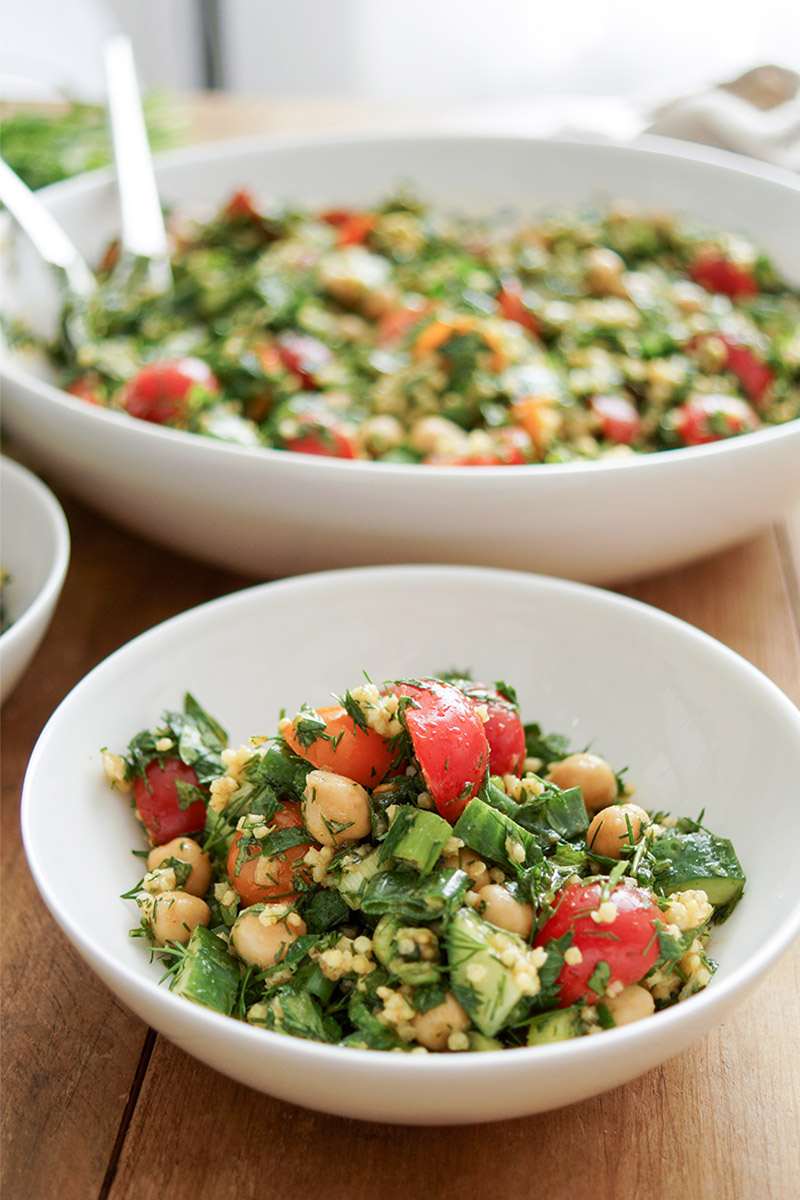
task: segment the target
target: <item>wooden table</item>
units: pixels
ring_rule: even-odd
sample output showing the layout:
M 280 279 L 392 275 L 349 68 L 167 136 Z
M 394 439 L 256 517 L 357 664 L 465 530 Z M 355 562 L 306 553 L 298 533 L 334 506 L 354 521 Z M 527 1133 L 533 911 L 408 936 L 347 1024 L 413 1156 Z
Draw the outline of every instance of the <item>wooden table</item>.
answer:
M 29 874 L 21 846 L 18 811 L 23 774 L 36 738 L 54 708 L 87 671 L 123 643 L 167 617 L 252 582 L 176 556 L 121 531 L 57 490 L 72 532 L 72 561 L 62 599 L 49 632 L 31 668 L 2 711 L 3 763 L 2 795 L 3 1141 L 2 1176 L 4 1200 L 201 1200 L 211 1197 L 347 1200 L 470 1197 L 522 1200 L 529 1196 L 657 1200 L 661 1197 L 786 1200 L 800 1195 L 800 1055 L 797 1047 L 800 945 L 794 945 L 756 993 L 725 1024 L 681 1055 L 625 1087 L 557 1112 L 491 1125 L 437 1129 L 364 1124 L 302 1110 L 241 1087 L 192 1059 L 134 1018 L 92 975 L 47 914 Z M 800 704 L 800 510 L 741 546 L 685 568 L 620 589 L 695 624 L 745 656 Z M 219 132 L 242 127 L 237 103 L 205 101 L 203 112 L 214 111 Z M 276 127 L 275 109 L 263 104 L 260 128 Z M 305 110 L 309 126 L 320 114 L 313 107 Z

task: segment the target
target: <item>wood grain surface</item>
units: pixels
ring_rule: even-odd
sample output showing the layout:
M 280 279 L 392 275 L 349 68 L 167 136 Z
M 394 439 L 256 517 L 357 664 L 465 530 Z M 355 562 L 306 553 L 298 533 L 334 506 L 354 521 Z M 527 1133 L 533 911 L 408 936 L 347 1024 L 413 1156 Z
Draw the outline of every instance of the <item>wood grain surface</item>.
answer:
M 37 737 L 53 709 L 89 669 L 126 641 L 170 616 L 252 582 L 164 551 L 118 529 L 55 488 L 64 506 L 72 534 L 72 561 L 61 602 L 37 659 L 2 710 L 2 1176 L 3 1200 L 249 1200 L 256 1197 L 393 1200 L 473 1197 L 507 1200 L 592 1196 L 592 1200 L 695 1198 L 727 1200 L 794 1200 L 800 1193 L 800 1058 L 799 1047 L 800 945 L 795 944 L 756 992 L 723 1025 L 679 1056 L 622 1088 L 555 1112 L 496 1124 L 448 1128 L 397 1127 L 344 1120 L 293 1107 L 229 1081 L 174 1047 L 125 1010 L 79 959 L 44 908 L 26 866 L 19 829 L 19 798 L 25 767 Z M 800 515 L 799 510 L 750 541 L 704 561 L 624 588 L 624 592 L 687 620 L 747 657 L 800 705 Z M 204 101 L 202 111 L 216 113 L 218 131 L 241 128 L 242 107 Z M 259 127 L 275 127 L 275 109 L 265 106 Z

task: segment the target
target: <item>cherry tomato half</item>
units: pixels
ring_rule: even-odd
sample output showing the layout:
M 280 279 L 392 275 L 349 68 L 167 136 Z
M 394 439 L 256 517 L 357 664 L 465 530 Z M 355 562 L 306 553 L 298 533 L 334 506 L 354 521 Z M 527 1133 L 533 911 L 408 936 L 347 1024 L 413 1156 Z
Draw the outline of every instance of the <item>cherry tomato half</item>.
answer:
M 439 814 L 453 824 L 482 785 L 488 764 L 489 746 L 483 723 L 473 702 L 455 685 L 434 680 L 425 680 L 418 684 L 402 683 L 397 686 L 398 695 L 412 697 L 416 706 L 405 707 L 404 718 L 421 771 Z
M 342 210 L 330 210 L 323 214 L 322 219 L 327 223 L 336 227 L 338 231 L 337 245 L 342 246 L 361 244 L 365 243 L 375 224 L 375 217 L 371 214 Z
M 333 358 L 332 352 L 326 344 L 316 337 L 288 332 L 280 336 L 276 348 L 280 360 L 286 368 L 296 374 L 304 390 L 316 390 L 318 386 L 316 372 L 330 364 Z
M 756 414 L 747 402 L 735 396 L 723 394 L 695 394 L 675 409 L 671 416 L 674 428 L 686 446 L 695 446 L 721 440 L 758 429 L 760 422 Z
M 750 347 L 741 344 L 728 335 L 723 334 L 719 336 L 727 348 L 727 366 L 738 378 L 745 394 L 751 402 L 758 405 L 774 379 L 774 372 L 763 360 L 759 359 Z
M 308 412 L 295 415 L 298 431 L 294 435 L 284 439 L 285 448 L 296 453 L 304 453 L 326 457 L 353 459 L 359 457 L 358 447 L 354 437 L 350 433 L 334 416 L 323 411 L 317 412 Z
M 261 216 L 252 193 L 244 189 L 239 189 L 233 195 L 223 209 L 221 215 L 226 219 L 234 223 L 260 223 Z
M 601 438 L 619 444 L 631 445 L 638 437 L 641 430 L 641 421 L 635 406 L 630 399 L 622 395 L 609 395 L 594 395 L 590 401 L 590 408 L 598 422 Z
M 102 393 L 100 387 L 100 378 L 95 372 L 91 372 L 78 378 L 65 388 L 68 393 L 89 403 L 98 404 L 103 404 Z
M 303 745 L 293 724 L 283 729 L 283 737 L 294 752 L 317 768 L 343 775 L 367 788 L 374 788 L 390 773 L 396 754 L 390 743 L 375 731 L 358 726 L 344 708 L 338 705 L 320 707 L 314 711 L 325 723 L 325 731 L 307 746 Z
M 748 269 L 726 258 L 721 254 L 709 253 L 700 255 L 689 268 L 689 274 L 692 280 L 710 292 L 723 293 L 733 298 L 752 296 L 758 293 L 759 289 L 756 280 Z
M 622 882 L 611 891 L 608 902 L 616 908 L 616 916 L 611 923 L 595 920 L 596 915 L 605 916 L 600 908 L 603 894 L 603 881 L 596 881 L 588 884 L 572 884 L 564 888 L 556 898 L 554 915 L 547 920 L 535 938 L 535 946 L 544 946 L 552 939 L 558 939 L 571 930 L 573 934 L 572 946 L 579 950 L 582 957 L 578 964 L 564 964 L 558 978 L 560 988 L 559 1007 L 566 1007 L 580 1001 L 595 1004 L 613 983 L 621 983 L 623 987 L 639 982 L 654 964 L 658 956 L 657 922 L 661 919 L 661 911 L 646 891 Z M 609 971 L 598 970 L 597 978 L 605 984 L 599 993 L 588 985 L 600 963 L 607 963 Z
M 171 425 L 186 425 L 189 413 L 188 398 L 193 389 L 198 388 L 213 395 L 220 393 L 220 386 L 215 376 L 205 362 L 192 356 L 180 359 L 156 362 L 144 367 L 123 387 L 120 398 L 123 406 L 131 416 L 158 424 Z
M 507 320 L 515 322 L 520 325 L 534 335 L 539 335 L 540 325 L 538 319 L 526 306 L 522 297 L 521 288 L 517 280 L 506 279 L 497 295 L 497 300 L 501 315 Z
M 255 904 L 278 899 L 290 900 L 296 896 L 295 875 L 299 870 L 298 864 L 313 844 L 310 840 L 287 848 L 274 856 L 266 857 L 261 854 L 260 842 L 253 842 L 246 851 L 247 857 L 237 866 L 243 834 L 240 830 L 234 837 L 227 859 L 227 872 L 231 885 L 239 895 L 245 908 Z M 303 827 L 300 803 L 288 802 L 278 809 L 269 824 L 269 830 Z M 260 877 L 269 881 L 259 883 L 256 879 L 257 868 Z
M 516 705 L 495 688 L 479 684 L 464 686 L 464 692 L 477 708 L 485 706 L 488 718 L 484 722 L 484 731 L 489 747 L 489 771 L 490 775 L 522 774 L 526 750 L 525 731 Z
M 176 780 L 197 788 L 198 784 L 197 775 L 192 767 L 176 757 L 165 758 L 162 769 L 157 759 L 153 759 L 145 769 L 145 777 L 137 776 L 133 782 L 133 792 L 136 808 L 148 832 L 151 844 L 155 846 L 162 845 L 177 837 L 203 831 L 206 819 L 206 803 L 199 798 L 182 808 L 176 785 Z

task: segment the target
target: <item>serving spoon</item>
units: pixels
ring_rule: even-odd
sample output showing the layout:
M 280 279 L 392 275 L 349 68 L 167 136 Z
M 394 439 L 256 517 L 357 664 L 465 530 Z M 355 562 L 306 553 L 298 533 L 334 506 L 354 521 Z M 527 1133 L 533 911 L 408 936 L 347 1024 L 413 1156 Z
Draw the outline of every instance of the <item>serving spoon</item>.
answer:
M 133 270 L 136 265 L 144 264 L 148 289 L 156 294 L 169 291 L 172 285 L 167 236 L 154 172 L 130 39 L 122 34 L 111 38 L 106 44 L 104 54 L 108 109 L 120 205 L 121 227 L 120 245 L 123 269 Z
M 0 200 L 25 232 L 42 260 L 62 273 L 69 290 L 77 300 L 87 301 L 94 295 L 96 284 L 93 272 L 79 251 L 62 228 L 41 201 L 4 160 L 0 159 Z

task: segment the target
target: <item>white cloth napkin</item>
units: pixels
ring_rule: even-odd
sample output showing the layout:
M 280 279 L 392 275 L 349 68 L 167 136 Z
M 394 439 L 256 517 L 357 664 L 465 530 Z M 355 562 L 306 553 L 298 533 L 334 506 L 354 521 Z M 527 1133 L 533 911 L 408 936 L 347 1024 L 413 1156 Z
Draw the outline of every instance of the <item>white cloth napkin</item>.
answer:
M 461 109 L 449 115 L 457 126 L 542 136 L 602 136 L 625 141 L 647 132 L 719 147 L 757 158 L 791 170 L 800 171 L 800 74 L 784 68 L 764 64 L 734 79 L 677 97 L 630 96 L 622 97 L 581 95 L 541 96 L 513 102 L 507 101 Z
M 724 148 L 754 157 L 794 171 L 800 171 L 800 74 L 780 67 L 765 66 L 754 69 L 734 80 L 695 94 L 675 99 L 657 108 L 643 131 Z

